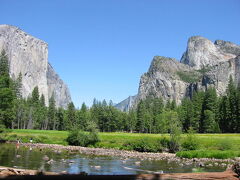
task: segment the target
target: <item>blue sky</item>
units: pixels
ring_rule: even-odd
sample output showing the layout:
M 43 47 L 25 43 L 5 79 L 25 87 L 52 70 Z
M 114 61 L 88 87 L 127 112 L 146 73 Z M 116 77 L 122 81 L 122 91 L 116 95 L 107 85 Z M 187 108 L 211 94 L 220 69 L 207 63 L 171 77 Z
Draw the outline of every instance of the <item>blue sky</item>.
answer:
M 49 61 L 60 76 L 69 86 L 73 101 L 78 108 L 85 101 L 87 105 L 91 105 L 94 97 L 100 100 L 106 99 L 107 101 L 112 100 L 117 103 L 129 96 L 137 94 L 140 77 L 143 73 L 147 71 L 154 55 L 158 55 L 172 57 L 179 60 L 186 48 L 187 41 L 190 36 L 200 35 L 213 41 L 217 39 L 221 39 L 231 41 L 240 45 L 240 0 L 124 0 L 20 0 L 0 0 L 0 24 L 9 24 L 17 26 L 26 32 L 48 43 L 49 47 Z

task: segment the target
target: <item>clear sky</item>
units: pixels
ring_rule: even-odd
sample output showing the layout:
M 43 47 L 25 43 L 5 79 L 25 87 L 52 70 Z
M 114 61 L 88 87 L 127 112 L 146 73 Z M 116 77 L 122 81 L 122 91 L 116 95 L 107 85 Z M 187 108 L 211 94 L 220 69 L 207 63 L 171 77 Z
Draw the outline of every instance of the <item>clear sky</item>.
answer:
M 119 102 L 129 96 L 137 94 L 140 77 L 143 73 L 147 71 L 154 55 L 158 55 L 172 57 L 179 60 L 186 48 L 187 41 L 190 36 L 200 35 L 213 41 L 217 39 L 221 39 L 240 44 L 240 0 L 37 0 L 0 0 L 0 24 L 11 24 L 19 27 L 26 32 L 48 43 L 49 47 L 49 61 L 56 71 L 69 87 L 74 104 L 78 107 L 85 101 L 87 105 L 91 105 L 94 97 L 100 100 L 106 99 L 108 101 L 111 99 L 115 103 Z

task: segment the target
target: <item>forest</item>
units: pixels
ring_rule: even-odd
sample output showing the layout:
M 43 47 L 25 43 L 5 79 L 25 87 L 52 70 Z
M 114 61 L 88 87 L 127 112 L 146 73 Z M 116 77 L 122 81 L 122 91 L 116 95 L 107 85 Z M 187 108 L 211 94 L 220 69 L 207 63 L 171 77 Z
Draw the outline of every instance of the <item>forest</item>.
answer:
M 216 91 L 213 87 L 209 87 L 204 91 L 195 91 L 191 98 L 187 98 L 183 99 L 181 105 L 176 105 L 175 101 L 168 101 L 165 104 L 161 98 L 147 98 L 139 102 L 137 106 L 128 112 L 122 112 L 114 107 L 113 102 L 99 101 L 94 98 L 92 107 L 88 107 L 83 103 L 80 109 L 76 108 L 73 103 L 69 103 L 67 109 L 57 108 L 55 102 L 53 94 L 49 100 L 45 99 L 43 95 L 39 93 L 38 87 L 34 88 L 31 95 L 27 98 L 23 98 L 21 93 L 22 85 L 22 77 L 21 73 L 16 79 L 11 79 L 9 72 L 9 63 L 6 53 L 2 51 L 0 57 L 0 126 L 12 129 L 29 129 L 52 130 L 69 130 L 76 129 L 88 131 L 90 127 L 94 126 L 101 132 L 128 132 L 151 133 L 169 133 L 170 129 L 173 124 L 177 125 L 183 132 L 188 132 L 191 128 L 197 133 L 240 133 L 240 88 L 236 86 L 232 77 L 230 78 L 225 95 L 218 97 Z M 49 101 L 49 107 L 46 106 L 46 100 Z

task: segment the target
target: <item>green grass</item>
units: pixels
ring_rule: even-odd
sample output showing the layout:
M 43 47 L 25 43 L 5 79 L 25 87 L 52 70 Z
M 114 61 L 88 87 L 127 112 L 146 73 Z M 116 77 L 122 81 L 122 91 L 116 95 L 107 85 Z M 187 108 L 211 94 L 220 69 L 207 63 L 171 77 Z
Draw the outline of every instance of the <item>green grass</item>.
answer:
M 197 142 L 198 140 L 199 145 L 198 149 L 194 151 L 186 151 L 178 152 L 177 156 L 182 157 L 190 158 L 195 157 L 207 157 L 224 158 L 240 157 L 240 134 L 196 134 Z M 110 133 L 99 133 L 100 139 L 101 141 L 97 143 L 94 147 L 111 148 L 127 150 L 132 150 L 132 147 L 126 145 L 129 144 L 146 139 L 151 143 L 158 143 L 161 138 L 164 137 L 170 138 L 168 134 L 151 134 L 131 133 L 115 132 Z M 33 142 L 37 142 L 49 144 L 56 144 L 67 145 L 66 139 L 69 133 L 66 131 L 41 130 L 40 130 L 12 130 L 7 132 L 6 139 L 9 140 L 16 140 L 17 138 L 21 138 L 23 142 L 29 142 L 29 138 L 33 138 Z M 186 138 L 186 134 L 182 134 L 182 142 Z
M 229 151 L 213 150 L 194 150 L 192 151 L 183 151 L 177 152 L 177 156 L 179 157 L 190 158 L 209 158 L 224 159 L 238 157 L 240 157 L 240 151 Z
M 29 130 L 23 129 L 25 130 L 11 130 L 11 131 L 7 133 L 7 140 L 11 140 L 13 141 L 20 138 L 22 142 L 29 142 L 29 139 L 32 138 L 33 140 L 33 142 L 49 144 L 56 144 L 67 145 L 66 139 L 68 135 L 68 132 L 66 131 L 42 130 Z

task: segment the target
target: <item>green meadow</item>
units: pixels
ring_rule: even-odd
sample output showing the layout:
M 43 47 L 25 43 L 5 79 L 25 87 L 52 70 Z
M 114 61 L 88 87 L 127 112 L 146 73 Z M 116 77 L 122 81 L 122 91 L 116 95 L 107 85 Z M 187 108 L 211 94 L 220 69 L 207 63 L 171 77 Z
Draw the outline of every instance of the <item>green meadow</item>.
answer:
M 205 157 L 211 157 L 223 159 L 224 158 L 231 158 L 240 156 L 240 134 L 196 134 L 195 137 L 198 144 L 198 149 L 191 151 L 186 151 L 183 149 L 176 154 L 180 157 L 192 158 L 196 157 L 200 158 Z M 136 133 L 114 132 L 100 132 L 99 135 L 101 141 L 90 147 L 112 148 L 126 150 L 133 150 L 131 144 L 138 141 L 143 141 L 150 145 L 154 144 L 154 147 L 160 146 L 160 140 L 164 138 L 167 139 L 169 138 L 169 134 L 146 134 Z M 37 143 L 54 144 L 67 145 L 66 139 L 68 136 L 69 132 L 65 131 L 43 130 L 8 130 L 2 138 L 12 141 L 15 141 L 20 138 L 22 142 L 28 142 L 31 137 L 36 144 Z M 181 134 L 181 141 L 184 142 L 184 139 L 188 136 L 185 134 Z

